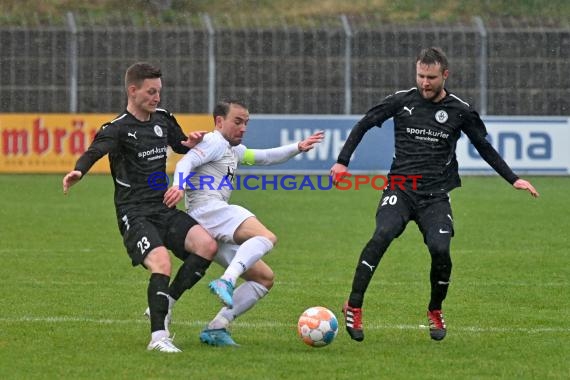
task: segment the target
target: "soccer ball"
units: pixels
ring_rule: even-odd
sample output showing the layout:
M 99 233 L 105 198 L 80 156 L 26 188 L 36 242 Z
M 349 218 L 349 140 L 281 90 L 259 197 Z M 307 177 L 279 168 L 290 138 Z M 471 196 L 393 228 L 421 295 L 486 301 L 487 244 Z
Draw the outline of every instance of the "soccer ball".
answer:
M 298 321 L 298 333 L 305 344 L 314 347 L 323 347 L 331 343 L 337 335 L 338 329 L 338 321 L 335 315 L 327 308 L 319 306 L 315 306 L 304 311 L 301 315 Z

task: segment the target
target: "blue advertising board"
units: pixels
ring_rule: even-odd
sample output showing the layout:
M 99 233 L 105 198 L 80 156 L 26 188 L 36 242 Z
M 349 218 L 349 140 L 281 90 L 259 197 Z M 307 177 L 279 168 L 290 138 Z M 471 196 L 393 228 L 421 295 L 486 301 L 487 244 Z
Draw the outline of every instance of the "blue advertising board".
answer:
M 241 166 L 240 172 L 255 172 L 259 173 L 268 172 L 276 172 L 302 174 L 328 174 L 330 167 L 335 163 L 336 159 L 354 124 L 359 120 L 360 116 L 325 116 L 301 115 L 297 116 L 273 115 L 252 115 L 248 127 L 244 143 L 250 148 L 269 148 L 296 142 L 301 140 L 320 130 L 325 131 L 325 139 L 312 150 L 297 156 L 285 163 L 264 167 L 260 166 L 252 167 Z M 393 123 L 390 118 L 381 128 L 373 128 L 367 133 L 351 159 L 350 168 L 351 172 L 387 171 L 391 164 L 394 148 Z
M 558 117 L 485 117 L 484 121 L 488 132 L 487 138 L 503 158 L 517 174 L 566 175 L 570 173 L 570 119 Z M 492 169 L 480 156 L 464 135 L 457 144 L 457 155 L 460 168 L 463 174 L 473 173 L 478 174 L 494 173 Z
M 299 141 L 319 130 L 325 131 L 325 140 L 314 149 L 306 153 L 297 156 L 285 163 L 269 166 L 241 167 L 240 172 L 247 173 L 328 174 L 351 130 L 362 115 L 338 115 L 257 115 L 253 114 L 249 123 L 244 144 L 251 148 L 270 148 Z M 567 175 L 570 171 L 570 119 L 561 117 L 484 117 L 489 134 L 488 139 L 510 166 L 519 174 Z M 393 122 L 391 118 L 380 127 L 373 128 L 365 136 L 355 152 L 350 164 L 350 172 L 355 173 L 386 173 L 389 169 L 394 152 Z M 493 174 L 492 169 L 481 158 L 465 136 L 459 140 L 456 153 L 462 174 Z

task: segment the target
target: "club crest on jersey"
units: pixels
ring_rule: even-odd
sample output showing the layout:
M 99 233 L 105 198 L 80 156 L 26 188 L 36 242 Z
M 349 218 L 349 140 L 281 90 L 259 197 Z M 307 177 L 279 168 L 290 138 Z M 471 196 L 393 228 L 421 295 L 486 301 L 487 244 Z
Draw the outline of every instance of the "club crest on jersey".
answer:
M 158 137 L 162 137 L 163 136 L 163 132 L 161 127 L 159 125 L 155 125 L 154 127 L 154 131 L 155 133 Z
M 448 115 L 446 111 L 442 110 L 440 110 L 436 112 L 435 116 L 435 120 L 441 124 L 445 123 L 448 119 Z

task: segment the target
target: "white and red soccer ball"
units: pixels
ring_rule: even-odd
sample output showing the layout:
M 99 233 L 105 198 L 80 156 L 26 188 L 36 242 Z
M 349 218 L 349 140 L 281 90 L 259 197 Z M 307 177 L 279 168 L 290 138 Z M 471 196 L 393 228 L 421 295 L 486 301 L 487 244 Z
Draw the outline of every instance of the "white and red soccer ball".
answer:
M 314 347 L 323 347 L 330 344 L 335 338 L 338 332 L 338 321 L 335 315 L 327 308 L 320 306 L 315 306 L 304 311 L 301 315 L 298 321 L 298 333 L 305 344 Z

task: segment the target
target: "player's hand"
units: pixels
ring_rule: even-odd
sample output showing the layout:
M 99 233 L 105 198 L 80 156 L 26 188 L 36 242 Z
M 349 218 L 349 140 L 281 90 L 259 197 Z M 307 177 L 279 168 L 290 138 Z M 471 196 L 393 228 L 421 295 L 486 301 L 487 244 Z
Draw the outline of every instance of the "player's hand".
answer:
M 333 185 L 337 185 L 340 177 L 345 174 L 348 174 L 348 170 L 347 166 L 337 163 L 336 163 L 331 167 L 330 171 L 330 175 L 332 179 Z
M 186 141 L 182 141 L 181 144 L 191 149 L 203 140 L 205 134 L 209 132 L 206 131 L 192 131 L 194 132 L 190 132 Z
M 298 148 L 300 152 L 306 152 L 312 149 L 313 149 L 314 145 L 321 142 L 324 138 L 324 131 L 318 131 L 304 140 L 300 141 L 298 144 Z
M 539 194 L 531 183 L 523 179 L 519 179 L 513 183 L 513 185 L 516 189 L 529 191 L 532 196 L 536 198 L 539 197 Z
M 63 179 L 63 194 L 67 194 L 70 187 L 72 186 L 80 180 L 82 176 L 82 172 L 77 170 L 74 170 L 65 175 Z
M 170 208 L 175 207 L 182 198 L 184 195 L 184 190 L 180 189 L 178 185 L 177 185 L 170 187 L 165 193 L 163 201 L 163 202 L 166 206 Z

